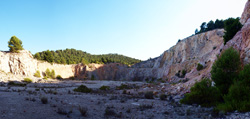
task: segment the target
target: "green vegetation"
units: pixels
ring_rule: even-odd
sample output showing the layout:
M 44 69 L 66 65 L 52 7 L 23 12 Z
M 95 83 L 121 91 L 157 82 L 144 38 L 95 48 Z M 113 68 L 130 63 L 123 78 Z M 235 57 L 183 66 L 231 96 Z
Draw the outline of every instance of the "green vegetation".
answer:
M 32 79 L 28 78 L 24 78 L 24 81 L 22 82 L 31 83 L 32 83 Z
M 22 41 L 15 36 L 12 36 L 10 40 L 9 42 L 8 40 L 8 47 L 10 48 L 10 52 L 14 52 L 17 53 L 20 51 L 18 50 L 23 50 Z
M 92 73 L 91 78 L 91 80 L 95 80 L 95 77 Z
M 195 34 L 199 34 L 205 32 L 219 28 L 224 28 L 225 30 L 225 35 L 223 36 L 224 40 L 224 44 L 233 38 L 238 31 L 242 28 L 242 24 L 239 21 L 240 18 L 229 18 L 225 20 L 218 20 L 218 18 L 215 22 L 213 21 L 212 20 L 207 23 L 205 22 L 202 23 L 200 27 L 200 32 L 197 28 L 195 31 Z
M 91 93 L 89 92 L 93 91 L 84 85 L 80 85 L 79 87 L 74 89 L 75 92 L 80 92 L 87 93 Z
M 41 97 L 41 100 L 42 104 L 47 104 L 48 102 L 48 98 L 46 97 Z
M 17 83 L 13 81 L 9 81 L 8 84 L 8 86 L 19 86 L 23 87 L 27 85 L 22 83 Z
M 146 92 L 144 96 L 145 96 L 146 99 L 154 99 L 154 95 L 152 91 L 147 91 L 149 92 Z
M 187 94 L 185 94 L 185 99 L 184 97 L 181 101 L 182 103 L 191 104 L 199 104 L 203 106 L 216 106 L 215 110 L 221 110 L 225 112 L 230 112 L 236 110 L 240 112 L 245 112 L 250 111 L 250 92 L 249 94 L 250 86 L 250 64 L 244 66 L 243 70 L 241 70 L 241 67 L 240 56 L 238 52 L 232 48 L 228 48 L 230 49 L 225 50 L 218 59 L 214 63 L 211 71 L 212 79 L 215 83 L 215 87 L 211 86 L 211 82 L 209 79 L 205 79 L 200 82 L 198 82 L 191 88 L 191 92 Z
M 195 84 L 190 90 L 192 91 L 189 93 L 185 94 L 185 98 L 184 98 L 180 101 L 181 103 L 190 104 L 198 104 L 202 106 L 208 107 L 209 106 L 215 106 L 219 101 L 221 99 L 219 91 L 216 87 L 212 87 L 211 85 L 211 81 L 208 79 L 204 79 L 200 82 L 195 83 Z
M 40 72 L 38 69 L 34 75 L 35 77 L 39 77 L 40 78 L 41 77 Z
M 203 65 L 199 63 L 198 62 L 196 69 L 199 71 L 203 69 Z
M 223 52 L 220 57 L 216 60 L 212 67 L 211 73 L 211 77 L 212 79 L 215 83 L 215 85 L 220 91 L 223 95 L 228 93 L 228 91 L 229 87 L 233 84 L 233 80 L 237 77 L 241 67 L 240 66 L 241 62 L 240 61 L 240 56 L 238 52 L 231 47 Z
M 103 90 L 109 90 L 110 88 L 110 86 L 102 86 L 98 89 Z
M 250 86 L 250 64 L 247 64 L 242 71 L 240 71 L 238 78 L 237 77 L 235 81 L 234 79 L 234 83 L 230 86 L 228 94 L 223 97 L 225 103 L 218 105 L 218 109 L 225 111 L 225 112 L 237 110 L 241 112 L 245 112 L 250 111 L 250 92 L 249 94 Z
M 161 94 L 160 97 L 161 100 L 166 100 L 167 96 L 166 94 Z
M 67 49 L 65 50 L 60 50 L 52 51 L 46 50 L 48 51 L 39 52 L 34 55 L 34 59 L 35 58 L 39 60 L 43 60 L 47 61 L 51 63 L 53 62 L 61 64 L 76 64 L 81 63 L 85 64 L 94 63 L 104 64 L 111 63 L 120 63 L 128 65 L 132 65 L 141 61 L 139 60 L 125 56 L 116 54 L 98 55 L 92 55 L 88 53 L 79 50 L 71 49 Z
M 121 84 L 120 86 L 116 86 L 116 89 L 119 90 L 129 89 L 134 88 L 130 86 L 125 84 Z
M 198 34 L 212 30 L 220 28 L 224 28 L 224 20 L 219 20 L 217 18 L 215 22 L 213 21 L 212 20 L 207 23 L 205 22 L 202 23 L 200 27 L 200 31 L 199 32 L 197 28 L 195 31 L 195 34 Z
M 87 114 L 88 108 L 79 106 L 78 109 L 82 116 L 87 116 Z
M 46 79 L 49 78 L 56 79 L 56 75 L 54 69 L 51 70 L 51 71 L 47 68 L 44 74 L 44 78 Z
M 181 72 L 180 69 L 175 75 L 180 78 L 184 78 L 187 72 L 184 68 Z
M 57 79 L 63 79 L 61 75 L 57 75 L 56 78 Z
M 225 35 L 223 36 L 224 40 L 224 44 L 233 38 L 238 31 L 242 28 L 242 25 L 239 21 L 240 18 L 235 18 L 237 19 L 233 18 L 228 18 L 228 19 L 224 21 L 224 23 Z

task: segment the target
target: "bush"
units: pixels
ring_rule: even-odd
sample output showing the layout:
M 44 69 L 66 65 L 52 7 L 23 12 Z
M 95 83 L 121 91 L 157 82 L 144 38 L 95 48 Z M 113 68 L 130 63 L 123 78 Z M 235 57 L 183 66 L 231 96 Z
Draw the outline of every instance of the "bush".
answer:
M 48 98 L 46 97 L 41 97 L 41 101 L 43 104 L 47 104 L 48 102 Z
M 109 108 L 111 107 L 106 107 L 104 115 L 107 116 L 116 116 L 117 115 L 115 111 L 111 109 Z
M 22 82 L 31 83 L 32 81 L 32 79 L 28 78 L 24 78 L 24 81 Z
M 221 96 L 218 89 L 216 87 L 212 87 L 211 85 L 211 81 L 208 79 L 204 79 L 200 82 L 196 82 L 194 86 L 190 88 L 191 92 L 184 95 L 186 96 L 179 102 L 186 104 L 198 104 L 202 106 L 208 107 L 210 106 L 214 106 L 221 100 Z
M 217 108 L 226 112 L 230 112 L 236 110 L 240 111 L 241 112 L 245 112 L 250 111 L 250 96 L 249 92 L 250 88 L 245 86 L 240 82 L 236 82 L 230 87 L 229 92 L 229 93 L 223 97 L 225 103 L 218 105 Z
M 45 75 L 48 79 L 51 75 L 51 73 L 49 69 L 47 68 L 45 72 Z
M 95 77 L 92 73 L 91 78 L 91 80 L 95 80 Z
M 129 86 L 125 84 L 121 84 L 120 86 L 116 86 L 117 91 L 118 90 L 131 89 L 131 87 L 129 87 Z
M 225 44 L 234 37 L 237 32 L 242 28 L 242 24 L 239 22 L 239 18 L 230 18 L 224 21 L 224 28 L 226 32 L 225 33 L 223 37 L 224 39 L 224 44 Z
M 84 85 L 80 85 L 79 87 L 74 89 L 74 91 L 78 92 L 89 93 L 92 91 L 92 90 L 87 87 Z
M 241 64 L 240 60 L 240 56 L 238 52 L 231 47 L 230 47 L 222 53 L 220 57 L 215 61 L 212 67 L 211 73 L 211 77 L 212 79 L 215 83 L 215 85 L 220 91 L 223 95 L 228 93 L 228 90 L 231 85 L 232 84 L 234 79 L 237 78 L 238 74 L 240 70 L 240 64 Z
M 13 81 L 9 81 L 8 84 L 8 86 L 22 86 L 23 87 L 27 85 L 22 83 L 17 83 Z
M 82 107 L 80 105 L 78 109 L 82 116 L 86 116 L 88 109 L 86 107 Z
M 56 79 L 56 75 L 54 69 L 52 69 L 51 73 L 51 77 L 52 79 Z
M 166 94 L 161 94 L 160 97 L 161 100 L 166 100 L 167 96 Z
M 250 92 L 249 94 L 250 86 L 250 64 L 247 64 L 242 71 L 240 71 L 238 79 L 235 81 L 234 82 L 229 89 L 229 90 L 228 94 L 223 97 L 225 103 L 218 105 L 218 109 L 225 111 L 225 112 L 237 110 L 241 112 L 245 112 L 250 111 Z
M 10 40 L 9 42 L 8 40 L 8 47 L 10 48 L 10 52 L 14 52 L 18 53 L 20 51 L 18 50 L 23 50 L 22 41 L 15 36 L 12 36 Z
M 39 77 L 40 78 L 41 77 L 40 72 L 38 69 L 34 75 L 35 77 Z
M 199 71 L 203 69 L 203 65 L 199 63 L 198 62 L 196 70 L 197 69 Z
M 152 91 L 148 91 L 150 92 L 146 92 L 144 96 L 145 96 L 146 99 L 154 99 L 154 95 Z
M 182 71 L 182 77 L 184 78 L 187 72 L 185 69 L 183 70 Z
M 45 72 L 45 76 L 44 77 L 46 76 L 48 78 L 56 79 L 56 75 L 54 69 L 51 70 L 51 71 L 47 68 Z
M 56 78 L 57 79 L 63 79 L 61 75 L 57 75 Z
M 111 88 L 108 86 L 102 86 L 98 89 L 103 90 L 109 90 Z

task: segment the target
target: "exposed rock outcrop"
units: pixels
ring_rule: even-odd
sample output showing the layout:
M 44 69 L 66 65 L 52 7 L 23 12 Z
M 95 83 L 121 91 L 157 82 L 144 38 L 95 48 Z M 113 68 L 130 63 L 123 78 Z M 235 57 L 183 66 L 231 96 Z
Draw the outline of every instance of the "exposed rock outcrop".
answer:
M 28 76 L 29 75 L 33 75 L 35 72 L 37 68 L 37 61 L 33 59 L 33 58 L 32 54 L 28 51 L 27 50 L 24 50 L 20 51 L 20 53 L 1 52 L 0 53 L 0 70 L 1 70 L 7 73 L 10 72 L 16 75 L 24 75 Z
M 243 12 L 240 20 L 241 24 L 244 25 L 250 17 L 250 1 L 248 0 L 247 1 L 247 3 L 246 4 Z

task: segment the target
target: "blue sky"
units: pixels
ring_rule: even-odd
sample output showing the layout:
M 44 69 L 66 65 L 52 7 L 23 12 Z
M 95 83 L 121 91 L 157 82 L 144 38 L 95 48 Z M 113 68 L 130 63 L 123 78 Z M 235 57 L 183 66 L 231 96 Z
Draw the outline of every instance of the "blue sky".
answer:
M 222 19 L 226 19 L 229 17 L 240 17 L 247 0 L 0 0 L 0 50 L 4 51 L 8 50 L 7 43 L 11 36 L 15 35 L 23 41 L 24 48 L 34 53 L 46 50 L 54 50 L 72 48 L 85 51 L 94 54 L 98 54 L 117 53 L 143 60 L 156 57 L 160 55 L 176 43 L 180 39 L 186 38 L 194 33 L 195 29 L 199 27 L 202 22 L 207 22 L 211 20 Z

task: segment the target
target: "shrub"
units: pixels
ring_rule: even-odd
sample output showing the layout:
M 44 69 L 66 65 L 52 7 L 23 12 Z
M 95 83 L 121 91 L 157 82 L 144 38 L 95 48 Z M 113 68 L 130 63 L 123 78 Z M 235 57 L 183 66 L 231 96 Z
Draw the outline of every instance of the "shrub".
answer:
M 87 87 L 84 85 L 80 85 L 79 87 L 74 89 L 74 91 L 78 92 L 89 93 L 92 91 L 92 90 Z
M 82 116 L 86 116 L 88 109 L 86 107 L 82 107 L 80 105 L 78 109 Z
M 228 94 L 223 97 L 225 103 L 218 105 L 218 109 L 225 111 L 225 112 L 237 110 L 241 112 L 245 112 L 250 111 L 250 92 L 249 94 L 250 86 L 250 64 L 247 64 L 242 71 L 240 71 L 238 79 L 233 83 L 229 89 L 229 90 Z
M 48 102 L 48 98 L 46 97 L 41 97 L 41 101 L 43 104 L 47 104 Z
M 125 84 L 121 84 L 120 86 L 116 86 L 117 91 L 118 90 L 131 89 L 131 87 L 129 87 L 129 86 Z
M 182 77 L 184 78 L 187 72 L 184 68 L 182 71 Z
M 225 33 L 223 37 L 224 39 L 224 44 L 225 44 L 234 37 L 237 32 L 242 28 L 242 24 L 239 22 L 239 18 L 228 18 L 228 19 L 224 21 L 224 25 Z
M 20 51 L 18 50 L 23 50 L 22 41 L 15 36 L 12 36 L 10 40 L 9 42 L 8 40 L 8 47 L 10 48 L 10 52 L 14 52 L 18 53 Z
M 145 96 L 146 99 L 154 99 L 154 95 L 152 91 L 147 91 L 149 92 L 146 92 L 144 96 Z
M 196 69 L 199 71 L 203 69 L 203 65 L 199 63 L 198 62 Z
M 23 87 L 27 85 L 22 83 L 17 83 L 13 81 L 9 81 L 8 84 L 8 86 L 22 86 Z
M 152 109 L 153 108 L 153 104 L 149 105 L 151 104 L 143 104 L 139 106 L 140 111 L 142 111 L 148 109 Z
M 68 113 L 65 109 L 61 108 L 58 108 L 57 113 L 63 115 L 67 115 Z
M 98 89 L 103 90 L 109 90 L 111 88 L 108 86 L 102 86 Z
M 161 94 L 160 97 L 161 100 L 166 100 L 167 96 L 166 94 Z
M 238 52 L 231 47 L 230 47 L 222 53 L 220 57 L 215 61 L 212 67 L 211 73 L 211 77 L 212 79 L 215 83 L 215 85 L 223 95 L 228 93 L 228 90 L 231 85 L 232 84 L 234 79 L 237 78 L 238 74 L 240 70 L 240 64 L 241 64 L 240 60 L 240 56 Z
M 217 108 L 226 112 L 230 112 L 231 111 L 237 110 L 241 112 L 245 112 L 250 111 L 250 96 L 249 92 L 250 88 L 246 86 L 243 86 L 245 85 L 241 83 L 243 82 L 235 82 L 229 89 L 229 93 L 223 97 L 225 103 L 218 105 Z
M 47 68 L 45 72 L 45 76 L 43 77 L 47 76 L 45 77 L 55 79 L 56 77 L 56 75 L 54 69 L 51 70 L 51 71 Z
M 63 79 L 61 75 L 57 75 L 56 78 L 57 79 Z
M 38 69 L 34 75 L 36 77 L 41 77 L 40 72 Z
M 95 77 L 92 73 L 91 78 L 91 80 L 95 80 Z
M 48 79 L 51 75 L 51 73 L 49 69 L 47 68 L 45 72 L 45 75 Z
M 107 116 L 116 116 L 117 115 L 116 112 L 108 107 L 106 107 L 104 115 Z
M 50 77 L 53 79 L 56 79 L 56 75 L 54 69 L 52 69 Z
M 22 82 L 31 83 L 32 81 L 32 79 L 28 78 L 24 78 L 24 81 Z
M 212 87 L 211 85 L 211 81 L 208 79 L 204 79 L 200 82 L 196 82 L 194 86 L 190 88 L 191 92 L 184 95 L 186 96 L 179 102 L 186 104 L 198 104 L 202 106 L 208 107 L 209 106 L 213 106 L 217 104 L 221 99 L 221 96 L 218 89 L 216 87 Z

